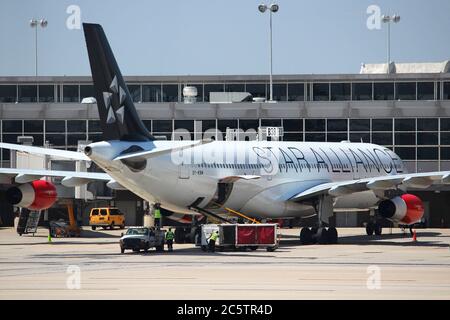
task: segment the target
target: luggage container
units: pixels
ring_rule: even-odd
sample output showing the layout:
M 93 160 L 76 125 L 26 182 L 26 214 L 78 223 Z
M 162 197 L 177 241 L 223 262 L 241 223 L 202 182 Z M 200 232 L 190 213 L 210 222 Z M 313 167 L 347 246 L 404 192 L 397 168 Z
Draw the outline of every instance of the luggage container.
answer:
M 219 225 L 206 225 L 202 226 L 202 249 L 206 251 L 208 239 L 212 231 L 219 230 L 219 240 L 216 246 L 219 249 L 247 249 L 256 250 L 259 248 L 266 248 L 267 251 L 274 251 L 279 247 L 278 224 L 221 224 Z

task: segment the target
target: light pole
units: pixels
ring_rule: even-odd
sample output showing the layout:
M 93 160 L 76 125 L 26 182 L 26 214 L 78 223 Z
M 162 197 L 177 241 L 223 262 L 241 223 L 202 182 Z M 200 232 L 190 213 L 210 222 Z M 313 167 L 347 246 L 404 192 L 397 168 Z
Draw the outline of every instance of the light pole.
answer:
M 47 26 L 48 22 L 46 19 L 42 19 L 38 20 L 33 18 L 33 19 L 30 20 L 30 24 L 31 28 L 35 28 L 35 75 L 37 78 L 38 72 L 38 34 L 37 30 L 40 25 L 43 29 L 44 28 Z
M 271 4 L 270 6 L 264 5 L 266 4 L 262 4 L 258 6 L 258 10 L 262 13 L 264 13 L 268 10 L 269 10 L 270 16 L 270 98 L 269 102 L 273 102 L 273 81 L 272 76 L 273 72 L 272 51 L 272 14 L 278 11 L 279 9 L 279 5 L 275 4 Z
M 390 47 L 390 43 L 391 37 L 390 33 L 391 29 L 391 22 L 396 23 L 400 22 L 400 16 L 395 14 L 393 16 L 385 15 L 382 16 L 382 21 L 383 23 L 387 23 L 388 30 L 387 43 L 387 73 L 390 73 L 390 65 L 391 61 L 390 54 L 391 56 Z

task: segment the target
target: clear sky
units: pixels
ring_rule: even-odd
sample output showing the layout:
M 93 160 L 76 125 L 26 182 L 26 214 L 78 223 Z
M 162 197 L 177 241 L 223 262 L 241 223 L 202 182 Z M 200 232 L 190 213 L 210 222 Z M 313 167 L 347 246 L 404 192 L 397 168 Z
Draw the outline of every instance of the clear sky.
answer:
M 269 15 L 259 13 L 256 6 L 262 1 L 250 0 L 80 0 L 0 0 L 0 76 L 34 75 L 34 32 L 29 25 L 29 19 L 45 17 L 49 22 L 46 30 L 39 29 L 39 75 L 91 75 L 82 30 L 69 30 L 65 24 L 70 15 L 65 11 L 72 4 L 80 6 L 82 21 L 102 24 L 124 75 L 176 75 L 267 74 L 269 69 Z M 375 63 L 386 61 L 386 26 L 379 30 L 369 30 L 365 24 L 369 16 L 366 12 L 369 5 L 378 5 L 383 13 L 399 13 L 402 19 L 400 23 L 392 26 L 392 60 L 399 62 L 445 61 L 450 58 L 450 0 L 278 0 L 281 9 L 274 16 L 274 59 L 274 74 L 347 73 L 358 73 L 362 62 Z

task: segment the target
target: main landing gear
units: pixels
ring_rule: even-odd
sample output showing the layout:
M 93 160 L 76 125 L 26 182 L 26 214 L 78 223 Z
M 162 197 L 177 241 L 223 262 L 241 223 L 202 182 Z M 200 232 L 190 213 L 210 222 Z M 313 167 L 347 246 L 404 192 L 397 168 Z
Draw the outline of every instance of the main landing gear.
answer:
M 318 227 L 309 228 L 307 227 L 302 228 L 300 235 L 300 240 L 301 244 L 305 245 L 316 244 L 314 243 L 323 244 L 338 244 L 338 233 L 336 227 L 324 227 L 329 224 L 323 221 L 329 221 L 329 219 L 333 214 L 333 200 L 331 196 L 325 195 L 320 195 L 314 206 L 318 219 Z
M 315 228 L 311 228 L 305 227 L 301 229 L 300 236 L 300 241 L 302 245 L 321 244 L 338 244 L 338 233 L 335 227 L 324 228 L 326 227 Z
M 372 222 L 368 222 L 366 226 L 366 231 L 367 235 L 371 236 L 374 234 L 378 236 L 382 234 L 382 226 L 378 222 L 374 222 L 370 221 Z

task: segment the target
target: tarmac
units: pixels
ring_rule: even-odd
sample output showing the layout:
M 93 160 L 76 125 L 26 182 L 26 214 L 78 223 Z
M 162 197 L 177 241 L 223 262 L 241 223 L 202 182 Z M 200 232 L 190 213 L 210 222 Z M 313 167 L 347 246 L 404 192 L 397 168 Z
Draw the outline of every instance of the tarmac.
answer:
M 298 239 L 299 229 L 281 229 L 282 239 L 280 247 L 274 253 L 267 250 L 206 253 L 190 244 L 174 244 L 174 252 L 120 253 L 119 242 L 121 230 L 83 230 L 84 238 L 55 238 L 48 244 L 46 229 L 39 229 L 37 234 L 20 236 L 11 228 L 0 228 L 0 299 L 180 299 L 184 300 L 209 299 L 233 300 L 252 299 L 272 300 L 283 299 L 450 299 L 450 230 L 430 229 L 417 229 L 417 242 L 413 241 L 409 233 L 404 233 L 399 229 L 383 229 L 384 235 L 367 237 L 363 228 L 339 229 L 339 244 L 301 246 Z

